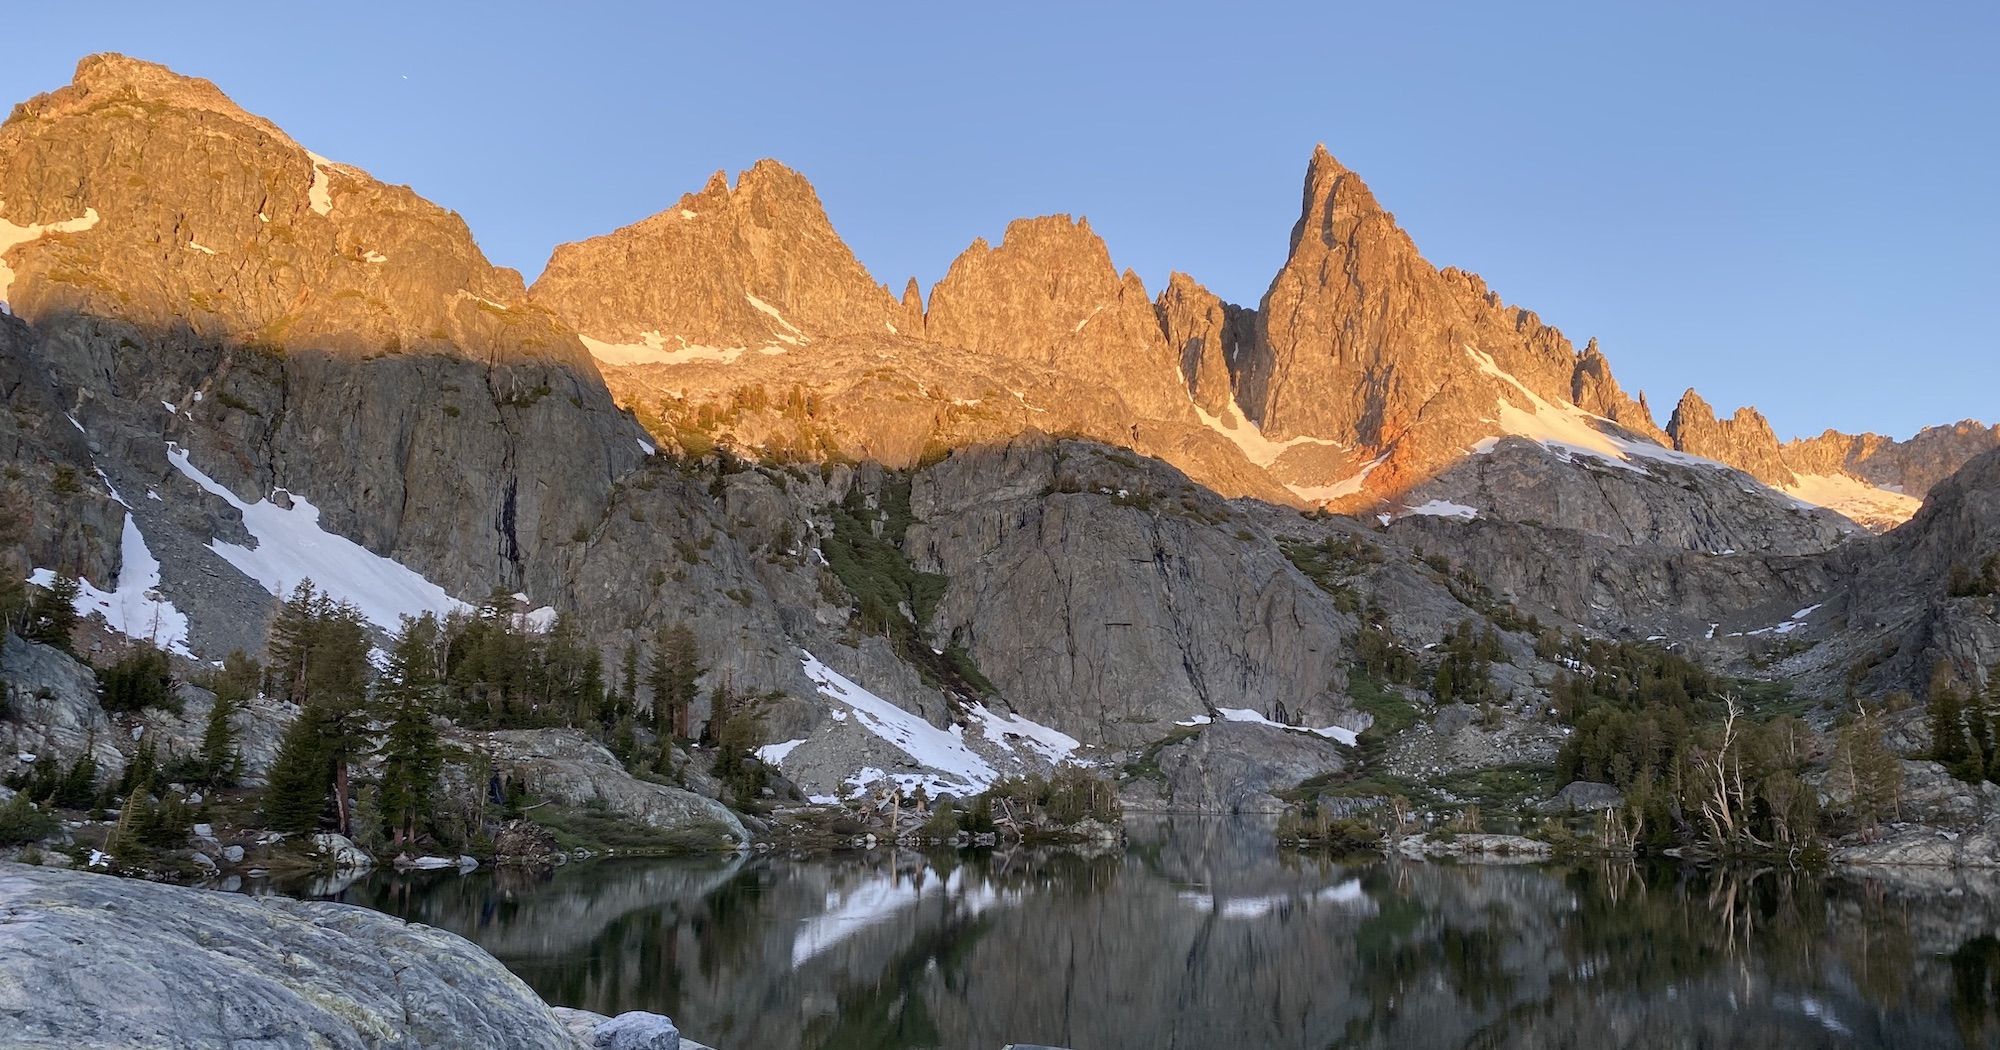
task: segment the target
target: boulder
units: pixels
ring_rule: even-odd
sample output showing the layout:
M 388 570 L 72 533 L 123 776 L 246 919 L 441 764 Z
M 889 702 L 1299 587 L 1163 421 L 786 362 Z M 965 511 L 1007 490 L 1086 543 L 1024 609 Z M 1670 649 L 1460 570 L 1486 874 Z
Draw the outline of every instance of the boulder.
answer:
M 595 1050 L 711 1050 L 705 1046 L 683 1038 L 671 1018 L 641 1011 L 630 1011 L 613 1018 L 585 1010 L 557 1007 L 554 1012 L 568 1028 L 581 1046 Z
M 1887 834 L 1875 842 L 1848 846 L 1835 850 L 1831 859 L 1839 864 L 1853 866 L 2000 867 L 2000 817 L 1981 826 L 1968 831 L 1957 832 L 1924 825 L 1892 825 Z
M 683 789 L 639 779 L 629 774 L 610 752 L 575 730 L 523 730 L 494 732 L 467 739 L 476 746 L 482 745 L 505 775 L 520 779 L 535 796 L 571 805 L 599 803 L 615 813 L 655 829 L 713 835 L 717 846 L 746 844 L 750 836 L 734 813 L 722 804 Z
M 315 851 L 330 863 L 335 874 L 344 875 L 364 872 L 374 867 L 374 859 L 345 836 L 329 833 L 313 835 L 312 842 Z
M 454 934 L 354 906 L 196 890 L 92 874 L 0 863 L 0 1025 L 9 1048 L 53 1050 L 83 1045 L 183 1048 L 225 1046 L 341 1050 L 396 1046 L 472 1046 L 502 1050 L 581 1046 L 549 1007 L 491 956 Z
M 1585 813 L 1616 809 L 1623 805 L 1623 794 L 1614 786 L 1597 782 L 1575 781 L 1566 785 L 1547 800 L 1537 805 L 1537 811 L 1546 814 Z

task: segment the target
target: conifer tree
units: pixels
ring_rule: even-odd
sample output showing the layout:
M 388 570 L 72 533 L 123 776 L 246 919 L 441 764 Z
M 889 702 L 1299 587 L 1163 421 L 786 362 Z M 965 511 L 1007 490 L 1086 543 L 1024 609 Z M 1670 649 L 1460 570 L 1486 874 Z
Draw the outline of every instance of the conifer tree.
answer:
M 1437 704 L 1449 704 L 1454 700 L 1456 686 L 1451 659 L 1448 657 L 1440 662 L 1432 686 L 1432 692 Z
M 21 575 L 9 564 L 0 564 L 0 634 L 14 628 L 26 612 L 29 602 L 29 595 Z M 26 503 L 16 485 L 9 484 L 0 488 L 0 550 L 7 550 L 17 547 L 26 536 L 26 517 L 21 509 Z
M 94 734 L 87 737 L 86 745 L 72 764 L 56 782 L 49 799 L 56 808 L 82 809 L 90 806 L 96 795 L 99 767 L 94 755 Z
M 333 778 L 332 757 L 326 745 L 322 709 L 310 705 L 287 727 L 268 777 L 268 787 L 263 800 L 263 820 L 273 830 L 290 834 L 308 833 L 317 830 L 326 812 L 329 788 Z
M 79 579 L 69 575 L 57 575 L 46 589 L 38 591 L 29 603 L 22 633 L 23 639 L 73 653 L 72 634 L 77 621 L 75 604 L 81 589 Z
M 337 831 L 347 835 L 352 829 L 351 794 L 348 781 L 350 761 L 368 747 L 363 701 L 367 692 L 369 643 L 365 621 L 357 609 L 316 590 L 310 581 L 303 581 L 283 604 L 272 626 L 270 678 L 279 694 L 303 706 L 301 713 L 287 732 L 278 757 L 286 779 L 281 791 L 279 770 L 274 766 L 266 812 L 277 814 L 271 825 L 281 830 L 304 831 L 315 825 L 331 790 Z M 316 791 L 309 781 L 318 778 Z
M 684 738 L 689 735 L 689 718 L 697 692 L 699 676 L 702 672 L 698 644 L 693 632 L 683 623 L 676 623 L 663 628 L 655 644 L 648 684 L 652 691 L 655 733 L 663 739 L 673 736 Z
M 381 749 L 382 773 L 379 800 L 380 815 L 395 845 L 405 847 L 414 843 L 433 817 L 433 799 L 442 762 L 432 715 L 444 696 L 442 628 L 434 615 L 427 613 L 417 619 L 406 618 L 391 647 L 377 697 L 390 728 Z
M 256 693 L 262 670 L 244 651 L 234 650 L 225 658 L 223 668 L 209 679 L 209 686 L 215 697 L 205 727 L 199 754 L 199 763 L 203 784 L 211 788 L 234 787 L 241 770 L 241 758 L 237 735 L 231 720 Z
M 1850 810 L 1863 830 L 1872 830 L 1886 817 L 1892 817 L 1898 812 L 1902 778 L 1902 765 L 1884 740 L 1880 713 L 1862 706 L 1853 720 L 1839 730 L 1831 773 L 1845 782 L 1851 799 Z
M 1962 697 L 1954 686 L 1939 681 L 1933 685 L 1929 705 L 1929 722 L 1932 739 L 1931 757 L 1952 771 L 1954 776 L 1960 776 L 1966 771 L 1973 752 L 1966 733 Z
M 110 713 L 132 713 L 151 707 L 175 710 L 179 707 L 170 661 L 166 653 L 146 641 L 134 641 L 110 666 L 97 671 L 100 706 Z

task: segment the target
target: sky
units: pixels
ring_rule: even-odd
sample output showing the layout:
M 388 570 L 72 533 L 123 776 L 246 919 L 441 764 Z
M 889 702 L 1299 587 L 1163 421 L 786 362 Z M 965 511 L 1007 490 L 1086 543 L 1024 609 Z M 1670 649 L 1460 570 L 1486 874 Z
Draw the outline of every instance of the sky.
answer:
M 666 208 L 713 173 L 774 156 L 812 179 L 835 225 L 876 278 L 897 289 L 913 274 L 927 289 L 975 236 L 996 240 L 1010 218 L 1058 212 L 1087 216 L 1114 256 L 1157 290 L 1171 271 L 1184 270 L 1229 300 L 1254 305 L 1283 261 L 1307 159 L 1320 141 L 1366 181 L 1433 263 L 1471 270 L 1581 343 L 1595 335 L 1627 391 L 1645 390 L 1661 419 L 1690 385 L 1723 412 L 1754 402 L 1785 438 L 1829 428 L 1906 435 L 1925 425 L 2000 414 L 2000 4 L 1985 3 L 1733 2 L 1110 4 L 772 3 L 38 4 L 8 13 L 0 99 L 10 103 L 66 83 L 79 56 L 113 49 L 207 78 L 313 150 L 415 190 L 464 215 L 491 259 L 535 276 L 556 244 L 604 232 Z

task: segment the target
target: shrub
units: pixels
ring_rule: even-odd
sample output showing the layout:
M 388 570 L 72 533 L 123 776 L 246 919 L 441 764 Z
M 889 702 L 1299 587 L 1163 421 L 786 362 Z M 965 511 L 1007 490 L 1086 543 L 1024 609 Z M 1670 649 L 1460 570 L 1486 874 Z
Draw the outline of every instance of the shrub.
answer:
M 0 847 L 23 845 L 38 841 L 54 833 L 60 825 L 54 815 L 33 806 L 26 793 L 17 793 L 12 800 L 0 808 Z

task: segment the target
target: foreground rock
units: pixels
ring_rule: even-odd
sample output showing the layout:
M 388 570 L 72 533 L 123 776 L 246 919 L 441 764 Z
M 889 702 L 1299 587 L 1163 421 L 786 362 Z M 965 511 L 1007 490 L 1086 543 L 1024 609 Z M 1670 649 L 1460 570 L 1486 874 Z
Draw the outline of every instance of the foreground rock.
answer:
M 67 871 L 0 864 L 0 1026 L 9 1047 L 138 1046 L 164 1048 L 254 1046 L 272 1048 L 481 1047 L 499 1050 L 613 1046 L 668 1050 L 683 1044 L 678 1039 L 606 1043 L 593 1025 L 591 1040 L 581 1039 L 530 988 L 477 946 L 450 933 L 348 905 L 208 892 Z M 662 1017 L 651 1031 L 674 1031 Z M 632 1020 L 624 1027 L 636 1031 L 649 1026 Z

